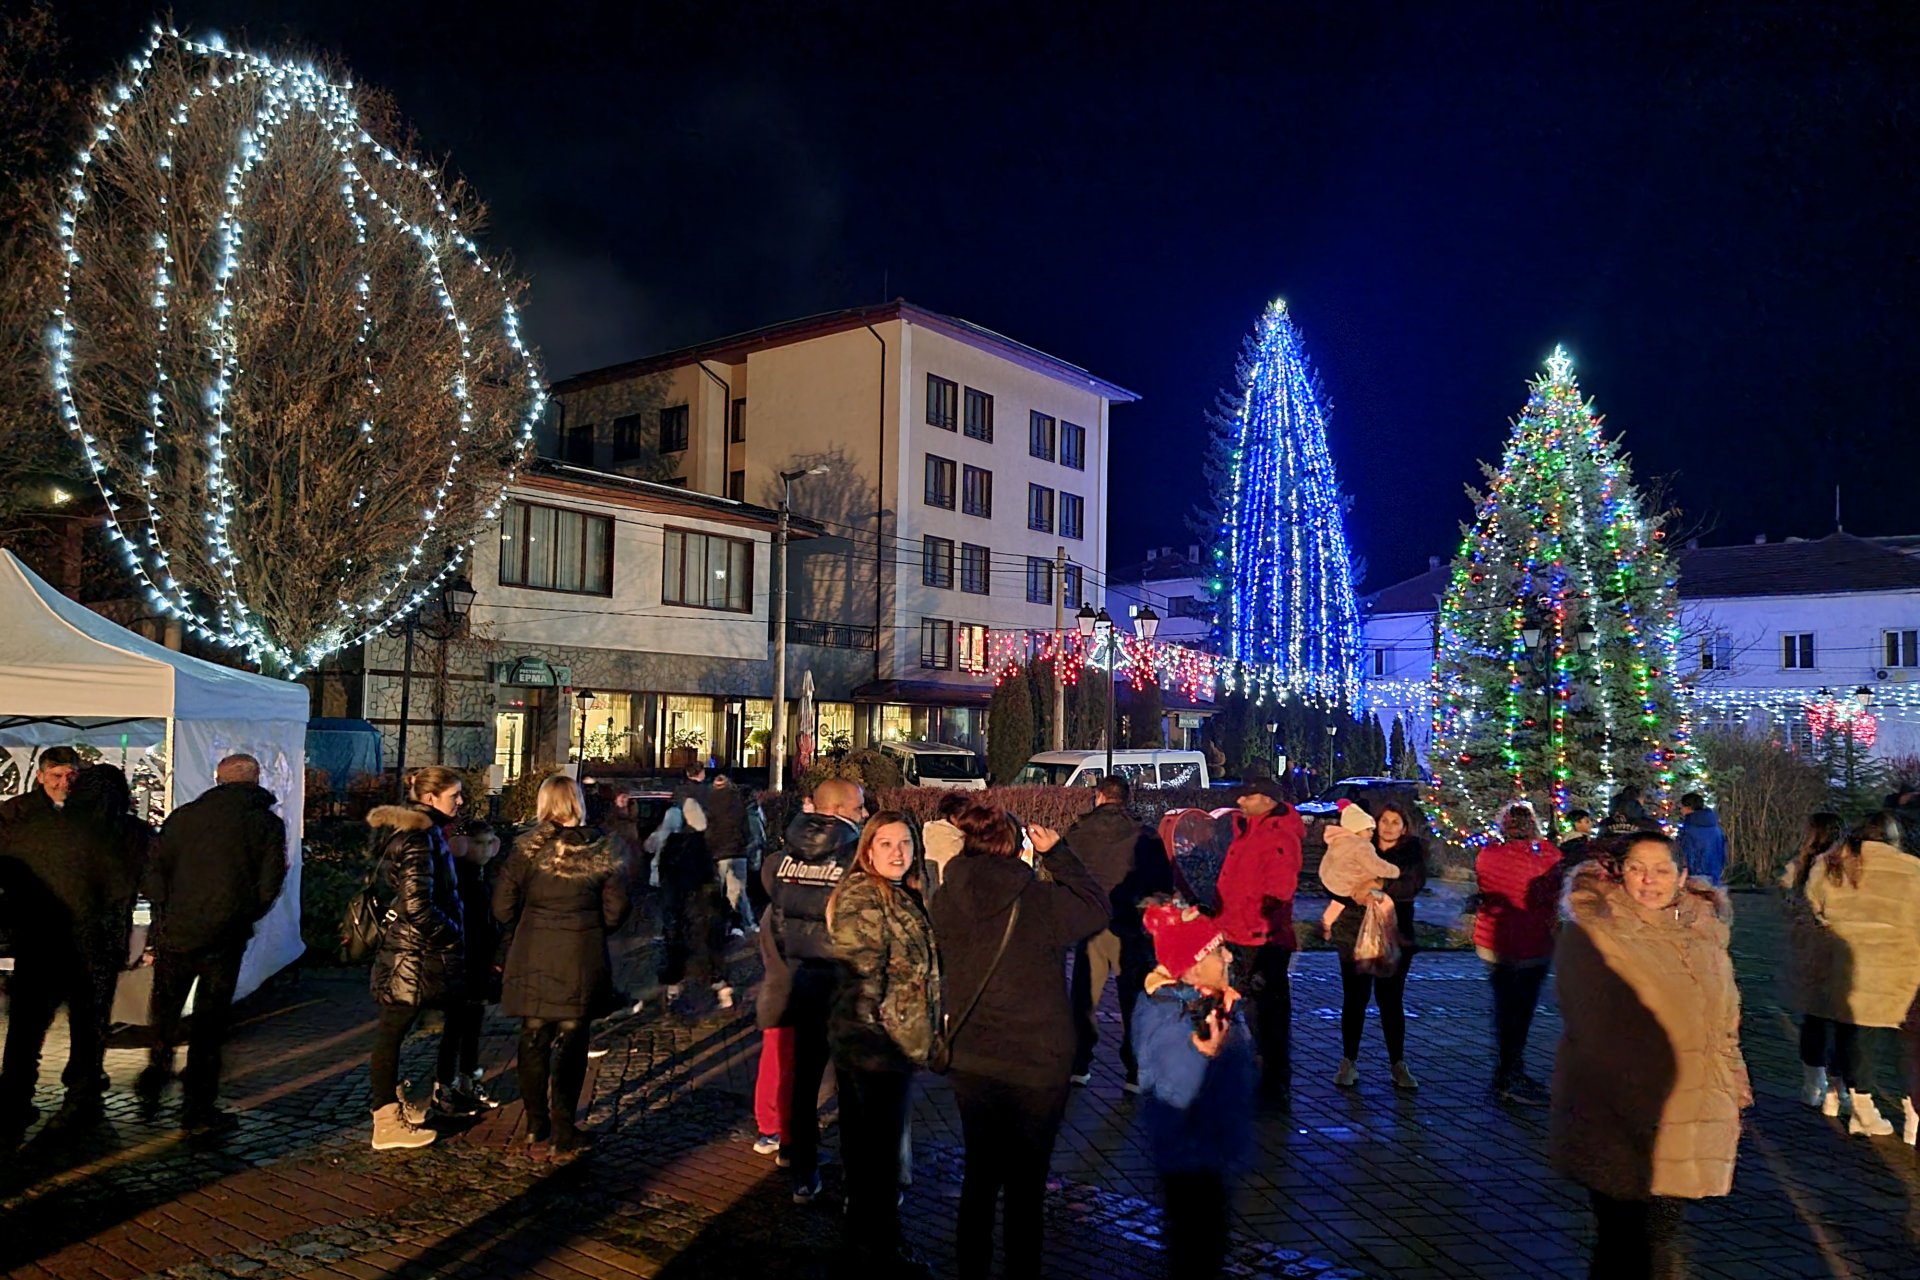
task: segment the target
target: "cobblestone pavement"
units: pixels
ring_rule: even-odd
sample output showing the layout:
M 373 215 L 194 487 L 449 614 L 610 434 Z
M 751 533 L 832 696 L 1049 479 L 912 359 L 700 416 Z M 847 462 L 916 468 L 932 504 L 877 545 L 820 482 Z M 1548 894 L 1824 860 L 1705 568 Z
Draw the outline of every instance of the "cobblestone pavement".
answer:
M 679 1011 L 618 1018 L 598 1030 L 591 1119 L 604 1135 L 595 1153 L 569 1163 L 534 1162 L 520 1142 L 520 1108 L 514 1104 L 416 1154 L 368 1151 L 363 1103 L 371 1014 L 359 976 L 310 972 L 251 998 L 231 1049 L 225 1102 L 242 1116 L 238 1130 L 215 1144 L 186 1142 L 172 1126 L 177 1102 L 143 1121 L 125 1090 L 144 1057 L 134 1046 L 109 1053 L 115 1086 L 109 1123 L 85 1135 L 38 1135 L 0 1171 L 0 1270 L 17 1277 L 432 1277 L 830 1277 L 839 1219 L 837 1167 L 826 1168 L 828 1194 L 813 1208 L 794 1207 L 770 1158 L 753 1155 L 750 1100 L 759 1044 L 748 1007 L 722 1013 L 705 993 Z M 1544 1165 L 1545 1113 L 1508 1110 L 1486 1100 L 1488 1017 L 1484 978 L 1472 955 L 1430 953 L 1416 960 L 1409 992 L 1410 1056 L 1424 1087 L 1412 1097 L 1390 1089 L 1375 1027 L 1369 1027 L 1358 1090 L 1336 1090 L 1338 978 L 1330 953 L 1303 956 L 1295 976 L 1296 1068 L 1293 1110 L 1253 1116 L 1260 1157 L 1236 1196 L 1232 1274 L 1321 1278 L 1582 1276 L 1591 1235 L 1582 1195 Z M 1690 1274 L 1700 1277 L 1920 1278 L 1920 1179 L 1913 1150 L 1889 1140 L 1848 1139 L 1840 1125 L 1799 1107 L 1791 1025 L 1776 1000 L 1777 913 L 1764 895 L 1740 895 L 1736 946 L 1747 1007 L 1745 1039 L 1760 1101 L 1750 1116 L 1734 1196 L 1689 1209 Z M 1049 1276 L 1162 1275 L 1155 1181 L 1111 1052 L 1118 1013 L 1103 1008 L 1107 1036 L 1091 1087 L 1076 1091 L 1048 1189 Z M 960 1156 L 957 1115 L 944 1082 L 927 1078 L 916 1108 L 914 1183 L 905 1200 L 909 1235 L 942 1274 L 951 1274 Z M 1534 1073 L 1546 1077 L 1559 1021 L 1548 1006 L 1534 1031 Z M 482 1058 L 496 1072 L 512 1061 L 512 1025 L 493 1020 Z M 435 1036 L 412 1039 L 404 1063 L 416 1081 L 429 1078 Z M 52 1044 L 43 1070 L 42 1107 L 56 1106 L 63 1044 Z M 643 992 L 646 947 L 634 945 L 623 964 Z M 735 982 L 751 977 L 752 952 L 735 953 Z

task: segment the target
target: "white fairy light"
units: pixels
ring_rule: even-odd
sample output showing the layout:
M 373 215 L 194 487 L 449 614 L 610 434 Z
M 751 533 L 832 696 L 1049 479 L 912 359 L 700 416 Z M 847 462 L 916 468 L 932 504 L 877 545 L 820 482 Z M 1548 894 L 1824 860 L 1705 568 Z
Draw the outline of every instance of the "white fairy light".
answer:
M 123 80 L 101 101 L 90 144 L 77 153 L 56 225 L 64 270 L 48 342 L 58 413 L 81 448 L 108 509 L 110 534 L 156 608 L 179 619 L 193 634 L 300 672 L 333 652 L 364 640 L 429 599 L 465 562 L 472 543 L 454 547 L 425 588 L 408 580 L 442 532 L 474 417 L 470 385 L 475 319 L 462 315 L 447 276 L 451 257 L 497 282 L 500 328 L 532 391 L 514 432 L 515 457 L 524 456 L 547 405 L 538 365 L 521 337 L 517 308 L 474 242 L 464 235 L 428 169 L 383 147 L 361 124 L 350 86 L 328 83 L 312 65 L 280 62 L 229 47 L 218 34 L 195 40 L 157 24 Z M 339 159 L 339 196 L 359 244 L 367 244 L 370 211 L 416 243 L 434 295 L 458 346 L 459 364 L 448 389 L 452 402 L 445 461 L 416 539 L 380 577 L 369 599 L 338 601 L 341 620 L 297 653 L 269 633 L 244 596 L 233 519 L 240 501 L 229 455 L 234 428 L 227 411 L 247 372 L 241 367 L 234 287 L 246 269 L 248 181 L 270 156 L 278 131 L 298 112 L 317 120 Z M 235 89 L 259 93 L 257 106 L 235 140 L 214 228 L 213 309 L 194 340 L 205 359 L 201 471 L 204 500 L 198 535 L 217 578 L 204 605 L 177 580 L 164 542 L 156 483 L 163 437 L 185 438 L 184 423 L 170 419 L 166 350 L 171 342 L 175 261 L 165 228 L 152 234 L 149 306 L 156 337 L 136 476 L 146 526 L 137 542 L 123 525 L 113 468 L 82 413 L 74 393 L 77 324 L 73 315 L 74 275 L 85 267 L 79 247 L 96 161 L 117 143 L 121 112 L 139 102 L 157 58 L 167 48 L 207 64 L 208 76 L 167 114 L 166 145 L 154 162 L 167 183 L 177 177 L 172 145 L 198 105 Z M 354 285 L 361 346 L 371 340 L 373 280 L 363 272 Z M 497 512 L 517 468 L 511 464 L 487 511 Z M 359 439 L 374 440 L 378 414 L 359 420 Z M 391 198 L 374 184 L 370 171 L 399 182 Z M 364 382 L 374 398 L 382 393 L 367 355 Z M 431 206 L 431 215 L 409 216 L 401 202 Z M 350 505 L 358 510 L 370 495 L 361 485 Z

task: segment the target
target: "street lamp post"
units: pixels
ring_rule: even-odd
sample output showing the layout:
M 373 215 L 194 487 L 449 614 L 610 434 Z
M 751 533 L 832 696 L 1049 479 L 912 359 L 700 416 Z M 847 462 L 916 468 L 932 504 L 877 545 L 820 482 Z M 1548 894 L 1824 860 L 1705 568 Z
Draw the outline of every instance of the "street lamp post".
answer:
M 436 640 L 445 641 L 457 635 L 467 619 L 477 594 L 468 579 L 463 574 L 444 586 L 438 596 L 410 613 L 397 626 L 388 628 L 388 635 L 399 634 L 403 639 L 404 649 L 396 759 L 396 790 L 402 800 L 406 799 L 405 784 L 410 711 L 410 688 L 413 666 L 414 635 L 417 630 Z M 432 618 L 421 616 L 429 607 L 435 611 Z
M 770 790 L 782 791 L 785 759 L 785 710 L 788 594 L 788 554 L 792 482 L 806 476 L 825 474 L 831 469 L 824 464 L 781 473 L 782 491 L 777 534 L 777 554 L 779 586 L 774 603 L 774 628 L 775 632 L 771 727 L 769 745 Z
M 1113 757 L 1116 737 L 1117 663 L 1118 650 L 1113 619 L 1105 609 L 1094 612 L 1090 605 L 1083 605 L 1075 619 L 1083 637 L 1096 638 L 1106 650 L 1109 672 L 1109 703 L 1107 711 L 1105 777 L 1113 776 Z M 1143 606 L 1134 617 L 1137 638 L 1150 643 L 1156 633 L 1160 619 L 1150 606 Z
M 574 691 L 574 698 L 579 711 L 580 721 L 578 748 L 579 763 L 583 770 L 587 759 L 587 748 L 588 716 L 593 707 L 596 695 L 589 689 L 579 689 Z

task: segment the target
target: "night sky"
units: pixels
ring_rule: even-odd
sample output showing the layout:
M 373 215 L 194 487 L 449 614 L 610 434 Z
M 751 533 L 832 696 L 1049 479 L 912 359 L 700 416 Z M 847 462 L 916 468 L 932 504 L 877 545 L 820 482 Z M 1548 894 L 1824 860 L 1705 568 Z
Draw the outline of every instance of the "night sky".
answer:
M 1528 379 L 1558 341 L 1645 478 L 1669 477 L 1686 524 L 1711 543 L 1830 532 L 1838 482 L 1849 532 L 1914 534 L 1918 426 L 1901 377 L 1919 356 L 1915 118 L 1920 11 L 1908 4 L 1270 6 L 1159 5 L 1125 22 L 1096 7 L 894 4 L 515 5 L 488 21 L 476 4 L 177 0 L 176 23 L 265 49 L 329 53 L 395 95 L 430 152 L 447 156 L 493 206 L 489 248 L 509 251 L 533 281 L 527 324 L 553 377 L 764 324 L 893 295 L 991 327 L 1141 392 L 1143 402 L 1114 411 L 1112 556 L 1121 564 L 1151 545 L 1190 542 L 1184 517 L 1198 497 L 1202 420 L 1264 302 L 1287 298 L 1332 401 L 1331 448 L 1354 505 L 1349 533 L 1376 589 L 1453 552 L 1478 458 L 1497 459 Z M 97 0 L 63 7 L 80 64 L 102 69 L 137 47 L 153 9 Z

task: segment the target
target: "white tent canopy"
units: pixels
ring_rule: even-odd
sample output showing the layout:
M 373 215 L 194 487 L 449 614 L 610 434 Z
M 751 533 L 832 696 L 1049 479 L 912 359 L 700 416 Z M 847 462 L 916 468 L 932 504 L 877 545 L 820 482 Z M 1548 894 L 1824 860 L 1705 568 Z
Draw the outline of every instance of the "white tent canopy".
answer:
M 239 993 L 244 995 L 301 954 L 299 892 L 308 691 L 300 685 L 225 667 L 167 649 L 141 637 L 60 594 L 8 552 L 0 550 L 0 748 L 33 748 L 59 744 L 85 744 L 101 748 L 163 748 L 168 810 L 213 787 L 215 766 L 222 757 L 242 751 L 261 761 L 262 785 L 278 797 L 288 832 L 289 873 L 280 899 L 257 927 L 242 968 Z

